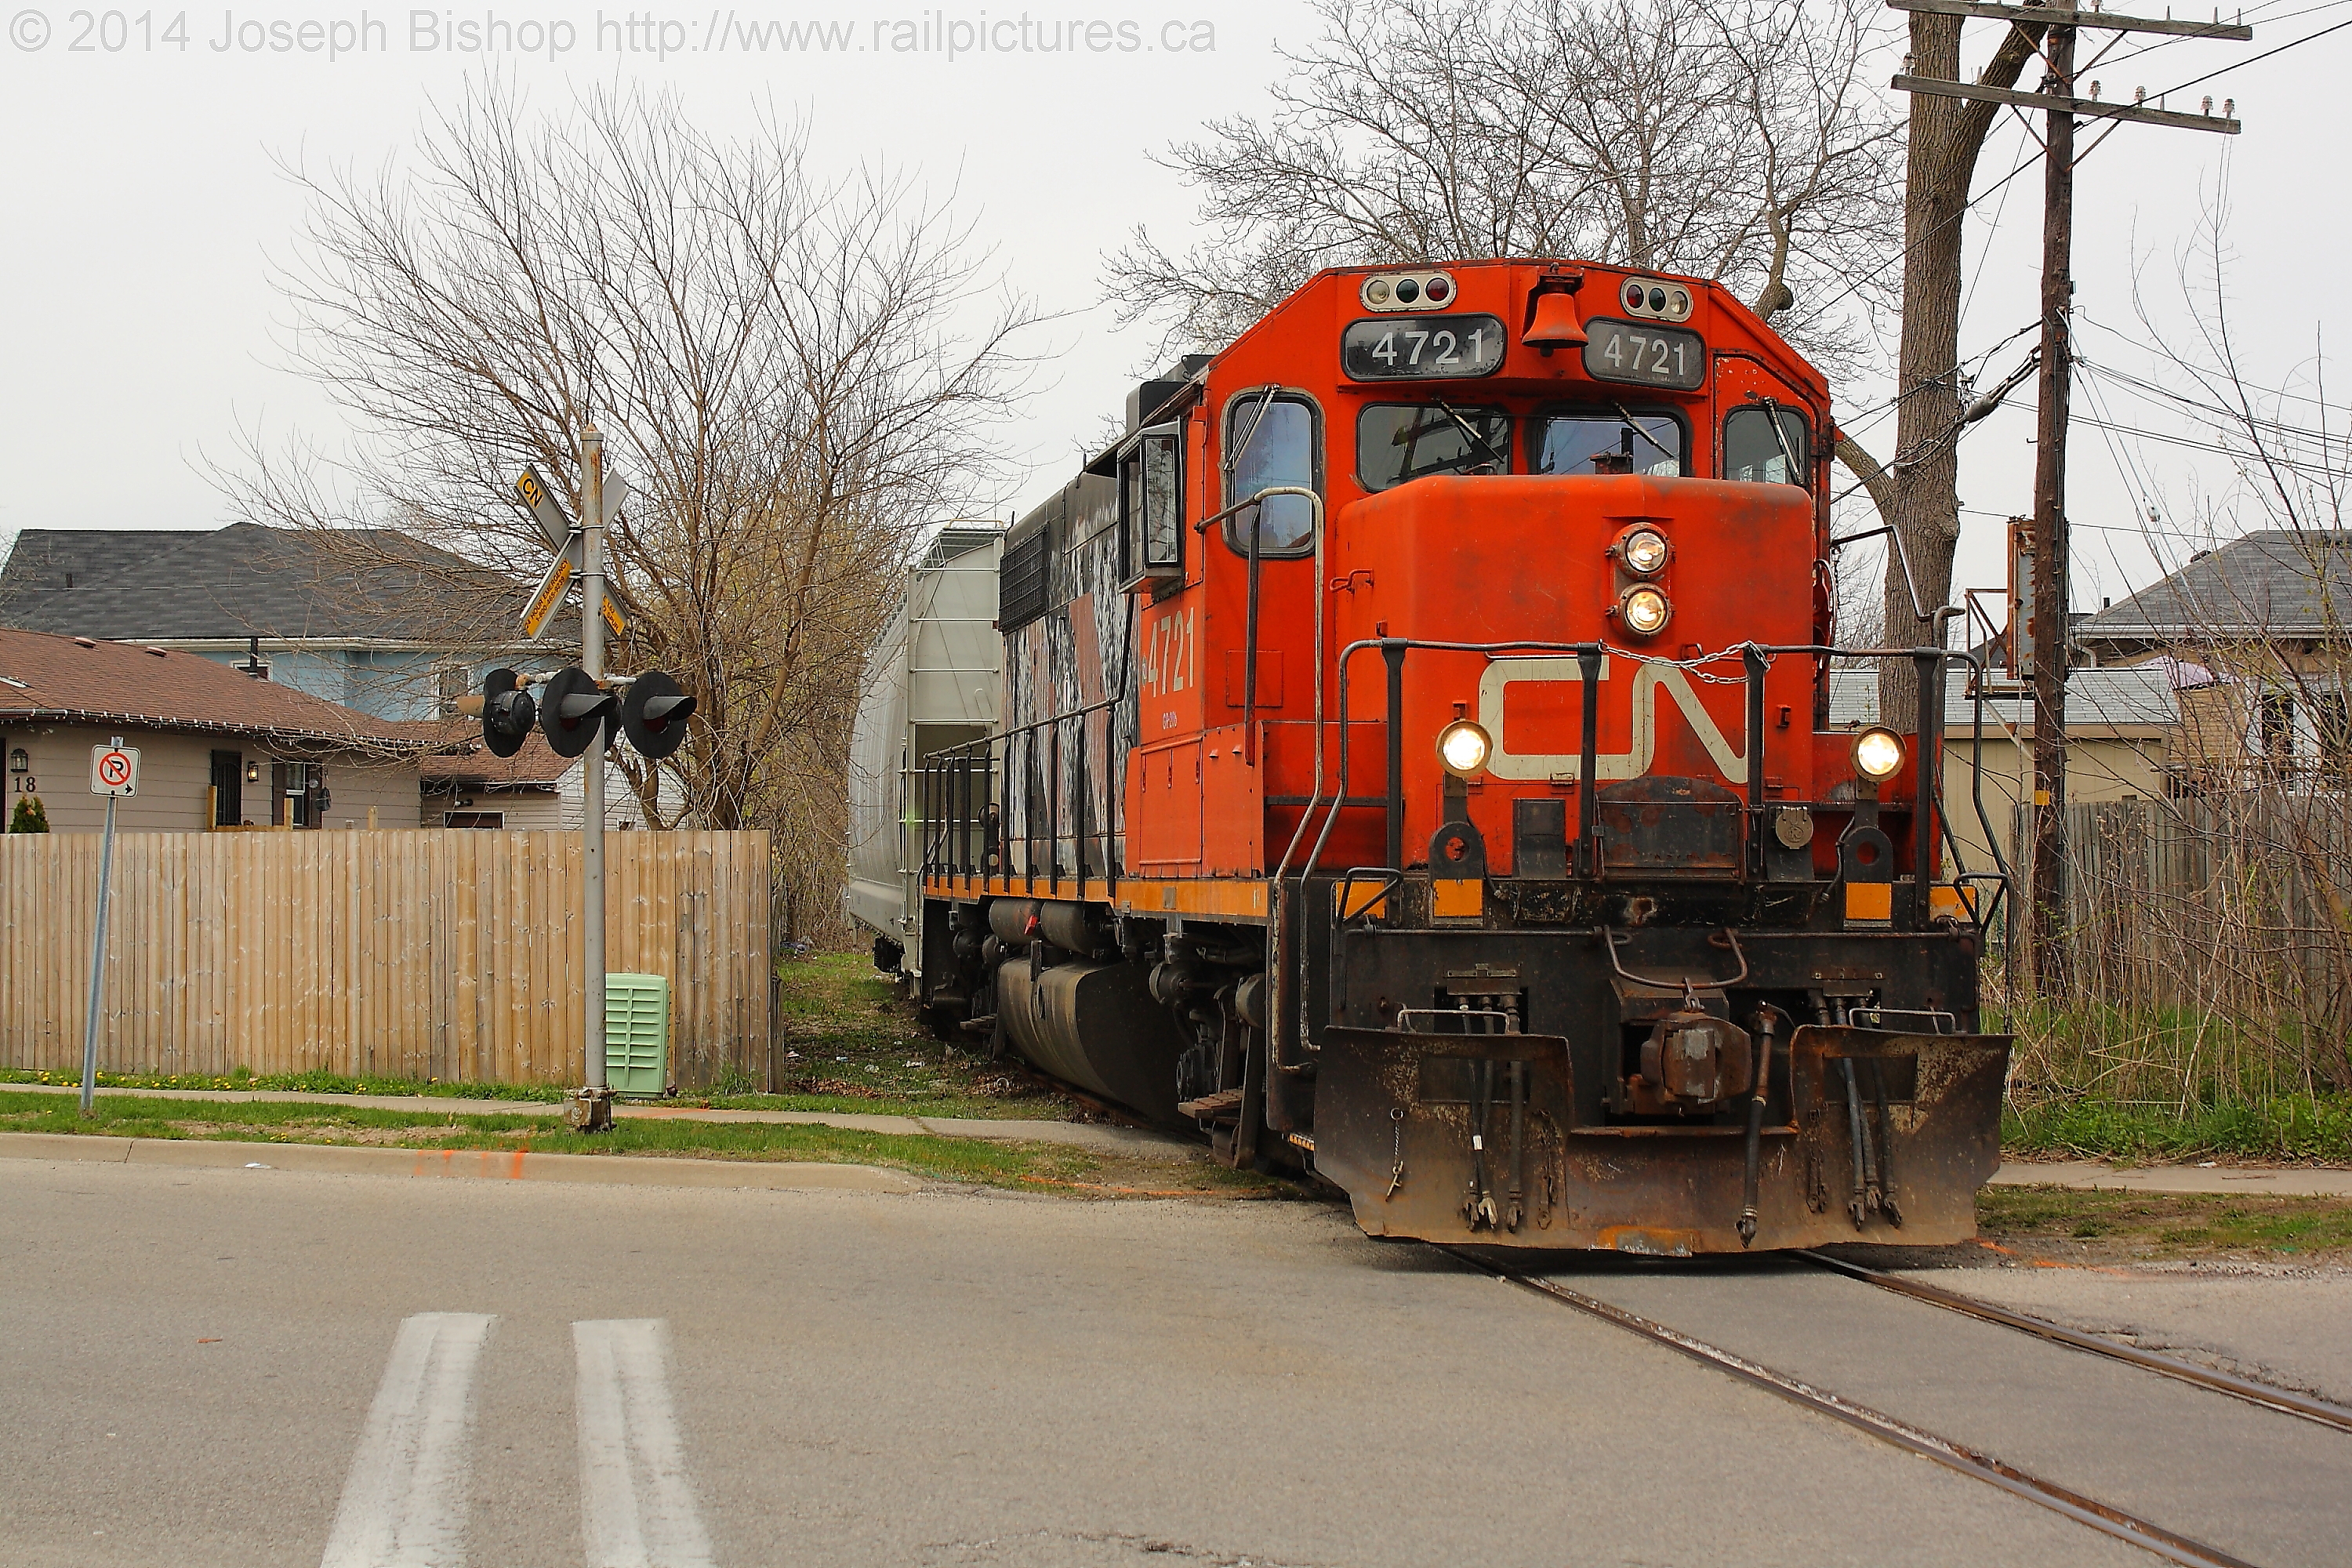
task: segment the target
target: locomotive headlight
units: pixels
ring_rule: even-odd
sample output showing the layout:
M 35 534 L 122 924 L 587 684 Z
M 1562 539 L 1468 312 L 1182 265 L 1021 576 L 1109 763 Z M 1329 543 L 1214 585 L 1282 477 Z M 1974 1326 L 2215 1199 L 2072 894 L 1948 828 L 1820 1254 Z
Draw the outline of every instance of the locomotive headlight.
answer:
M 1853 752 L 1853 763 L 1858 773 L 1873 782 L 1882 782 L 1895 774 L 1903 764 L 1905 753 L 1901 739 L 1892 731 L 1881 726 L 1873 726 L 1862 731 L 1855 740 Z
M 1447 771 L 1467 778 L 1484 770 L 1492 752 L 1491 737 L 1477 722 L 1465 719 L 1451 721 L 1439 733 L 1437 745 L 1440 760 Z
M 1637 636 L 1647 637 L 1662 630 L 1670 617 L 1671 606 L 1664 594 L 1655 586 L 1644 584 L 1629 588 L 1621 597 L 1618 607 L 1620 616 L 1628 630 Z
M 1664 535 L 1650 527 L 1637 527 L 1627 531 L 1618 542 L 1616 551 L 1618 558 L 1626 570 L 1639 576 L 1653 576 L 1662 570 L 1670 553 L 1669 544 Z

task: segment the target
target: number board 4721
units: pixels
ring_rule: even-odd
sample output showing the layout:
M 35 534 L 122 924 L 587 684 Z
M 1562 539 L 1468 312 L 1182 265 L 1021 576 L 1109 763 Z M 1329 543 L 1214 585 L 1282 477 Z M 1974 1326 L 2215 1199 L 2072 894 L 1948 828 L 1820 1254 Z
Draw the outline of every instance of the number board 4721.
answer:
M 1586 322 L 1588 340 L 1581 354 L 1586 374 L 1599 380 L 1682 391 L 1697 390 L 1705 382 L 1707 351 L 1703 338 L 1694 331 L 1654 323 L 1597 318 Z
M 1502 366 L 1507 342 L 1502 321 L 1489 314 L 1396 316 L 1354 321 L 1344 330 L 1341 351 L 1343 374 L 1355 381 L 1467 379 L 1490 375 Z

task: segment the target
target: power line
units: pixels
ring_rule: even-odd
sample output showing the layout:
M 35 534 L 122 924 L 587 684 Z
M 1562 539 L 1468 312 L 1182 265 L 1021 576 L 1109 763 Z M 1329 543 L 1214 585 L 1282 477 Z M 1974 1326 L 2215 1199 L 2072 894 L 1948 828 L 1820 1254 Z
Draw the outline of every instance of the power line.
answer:
M 2160 100 L 2173 91 L 2179 91 L 2285 52 L 2352 26 L 2352 19 L 2347 19 L 2306 37 L 2189 79 L 2165 89 L 2157 95 Z

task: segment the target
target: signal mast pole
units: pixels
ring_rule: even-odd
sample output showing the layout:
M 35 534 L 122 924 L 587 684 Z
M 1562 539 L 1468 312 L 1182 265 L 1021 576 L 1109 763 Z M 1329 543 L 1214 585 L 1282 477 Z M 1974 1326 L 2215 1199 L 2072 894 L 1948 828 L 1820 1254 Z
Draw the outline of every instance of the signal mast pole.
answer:
M 612 1102 L 608 1085 L 605 1039 L 604 753 L 607 736 L 604 714 L 593 719 L 597 731 L 583 758 L 583 855 L 584 1077 L 576 1124 L 587 1131 L 611 1126 Z M 604 675 L 604 441 L 593 423 L 583 432 L 581 532 L 583 548 L 582 668 L 590 678 L 601 682 Z
M 2143 89 L 2128 102 L 2101 102 L 2096 82 L 2090 99 L 2076 96 L 2074 51 L 2079 28 L 2246 41 L 2253 35 L 2243 24 L 2137 17 L 2063 5 L 2005 4 L 1996 0 L 1886 0 L 1897 11 L 2003 20 L 2021 29 L 2043 29 L 2042 50 L 2048 68 L 2039 93 L 1901 74 L 1893 79 L 1895 89 L 2044 110 L 2045 205 L 2032 572 L 2034 614 L 2027 629 L 2033 656 L 2033 857 L 2024 944 L 2037 989 L 2048 995 L 2064 984 L 2069 967 L 2065 952 L 2065 690 L 2071 649 L 2065 477 L 2070 389 L 2071 237 L 2076 118 L 2099 118 L 2237 134 L 2232 103 L 2217 118 L 2209 96 L 2200 115 L 2145 106 Z

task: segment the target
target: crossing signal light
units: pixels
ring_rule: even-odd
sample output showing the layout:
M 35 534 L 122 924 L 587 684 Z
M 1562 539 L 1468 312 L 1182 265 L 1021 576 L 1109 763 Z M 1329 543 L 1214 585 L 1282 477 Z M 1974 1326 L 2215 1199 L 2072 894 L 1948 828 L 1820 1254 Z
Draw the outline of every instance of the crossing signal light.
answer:
M 686 739 L 687 721 L 698 706 L 696 698 L 685 692 L 674 679 L 660 671 L 647 671 L 632 680 L 619 711 L 622 727 L 633 747 L 648 759 L 661 759 L 676 752 Z
M 481 694 L 458 700 L 457 710 L 461 714 L 480 718 L 486 748 L 499 757 L 511 757 L 519 752 L 536 721 L 536 705 L 530 693 L 520 686 L 516 671 L 499 668 L 487 673 Z
M 567 759 L 581 756 L 609 729 L 617 700 L 578 667 L 568 667 L 550 678 L 539 707 L 539 726 L 555 753 Z

